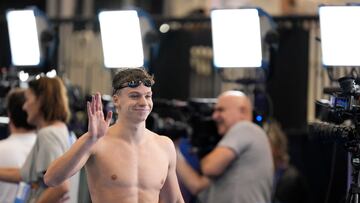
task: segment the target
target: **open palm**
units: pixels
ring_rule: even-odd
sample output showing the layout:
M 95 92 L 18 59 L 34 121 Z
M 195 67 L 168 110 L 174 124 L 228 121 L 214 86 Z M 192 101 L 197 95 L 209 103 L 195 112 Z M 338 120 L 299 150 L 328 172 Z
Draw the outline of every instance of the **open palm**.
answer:
M 91 102 L 87 102 L 88 121 L 89 119 L 88 132 L 94 141 L 100 138 L 106 134 L 109 127 L 112 116 L 112 112 L 110 110 L 107 114 L 106 119 L 104 119 L 104 115 L 102 106 L 101 97 L 100 93 L 96 93 L 92 98 Z

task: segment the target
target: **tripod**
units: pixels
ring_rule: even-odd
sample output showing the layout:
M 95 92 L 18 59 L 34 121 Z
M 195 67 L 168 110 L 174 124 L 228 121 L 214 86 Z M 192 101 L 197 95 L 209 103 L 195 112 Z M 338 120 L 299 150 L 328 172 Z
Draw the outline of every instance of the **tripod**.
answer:
M 360 143 L 356 140 L 346 143 L 346 146 L 351 155 L 352 175 L 352 179 L 350 187 L 346 197 L 346 203 L 359 203 L 360 185 L 359 181 L 360 161 Z

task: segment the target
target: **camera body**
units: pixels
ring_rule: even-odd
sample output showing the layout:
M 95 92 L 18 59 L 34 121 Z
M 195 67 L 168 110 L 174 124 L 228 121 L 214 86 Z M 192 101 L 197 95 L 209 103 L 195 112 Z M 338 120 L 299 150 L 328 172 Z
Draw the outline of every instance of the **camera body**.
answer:
M 360 138 L 357 129 L 360 112 L 359 97 L 360 99 L 360 88 L 358 84 L 359 81 L 351 77 L 343 77 L 338 80 L 339 84 L 339 87 L 331 88 L 325 88 L 323 93 L 330 94 L 330 100 L 322 100 L 316 101 L 316 117 L 325 122 L 318 123 L 314 123 L 310 124 L 309 129 L 310 135 L 319 137 L 323 139 L 329 139 L 344 142 Z M 354 125 L 347 125 L 343 123 L 348 120 L 351 120 Z

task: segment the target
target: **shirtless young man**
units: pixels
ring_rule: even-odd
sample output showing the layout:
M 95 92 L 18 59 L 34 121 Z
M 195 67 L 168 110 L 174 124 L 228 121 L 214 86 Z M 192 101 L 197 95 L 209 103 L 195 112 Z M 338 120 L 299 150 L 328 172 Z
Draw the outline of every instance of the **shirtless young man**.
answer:
M 164 136 L 160 136 L 146 129 L 145 121 L 153 107 L 151 86 L 155 83 L 152 77 L 141 68 L 123 70 L 116 74 L 113 81 L 113 101 L 118 114 L 118 121 L 109 128 L 112 115 L 110 111 L 104 119 L 100 93 L 96 94 L 88 105 L 89 129 L 87 133 L 81 136 L 77 142 L 61 157 L 53 162 L 48 169 L 44 178 L 46 185 L 53 186 L 60 184 L 77 172 L 85 165 L 91 198 L 94 203 L 153 203 L 157 202 L 172 203 L 183 203 L 184 201 L 181 195 L 176 174 L 176 153 L 175 148 L 171 140 Z

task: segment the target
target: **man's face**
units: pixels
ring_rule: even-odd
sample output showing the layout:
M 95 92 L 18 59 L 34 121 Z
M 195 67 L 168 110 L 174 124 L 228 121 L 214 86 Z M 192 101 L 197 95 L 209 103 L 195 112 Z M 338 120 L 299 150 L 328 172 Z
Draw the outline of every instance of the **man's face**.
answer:
M 219 97 L 217 104 L 215 106 L 214 111 L 212 117 L 215 122 L 216 122 L 217 126 L 218 133 L 221 135 L 225 135 L 228 130 L 235 124 L 240 121 L 245 120 L 249 120 L 248 110 L 247 105 L 245 98 L 238 97 L 234 96 L 221 96 L 223 97 Z
M 31 124 L 36 125 L 39 119 L 42 117 L 40 111 L 40 105 L 41 101 L 38 100 L 40 99 L 36 97 L 36 96 L 31 89 L 27 89 L 25 92 L 25 102 L 22 107 L 25 112 L 26 110 L 27 116 L 27 122 Z
M 145 121 L 151 111 L 153 106 L 152 95 L 151 87 L 147 87 L 142 84 L 137 87 L 133 88 L 127 87 L 123 88 L 117 92 L 114 96 L 114 102 L 120 120 L 125 119 L 137 123 Z

